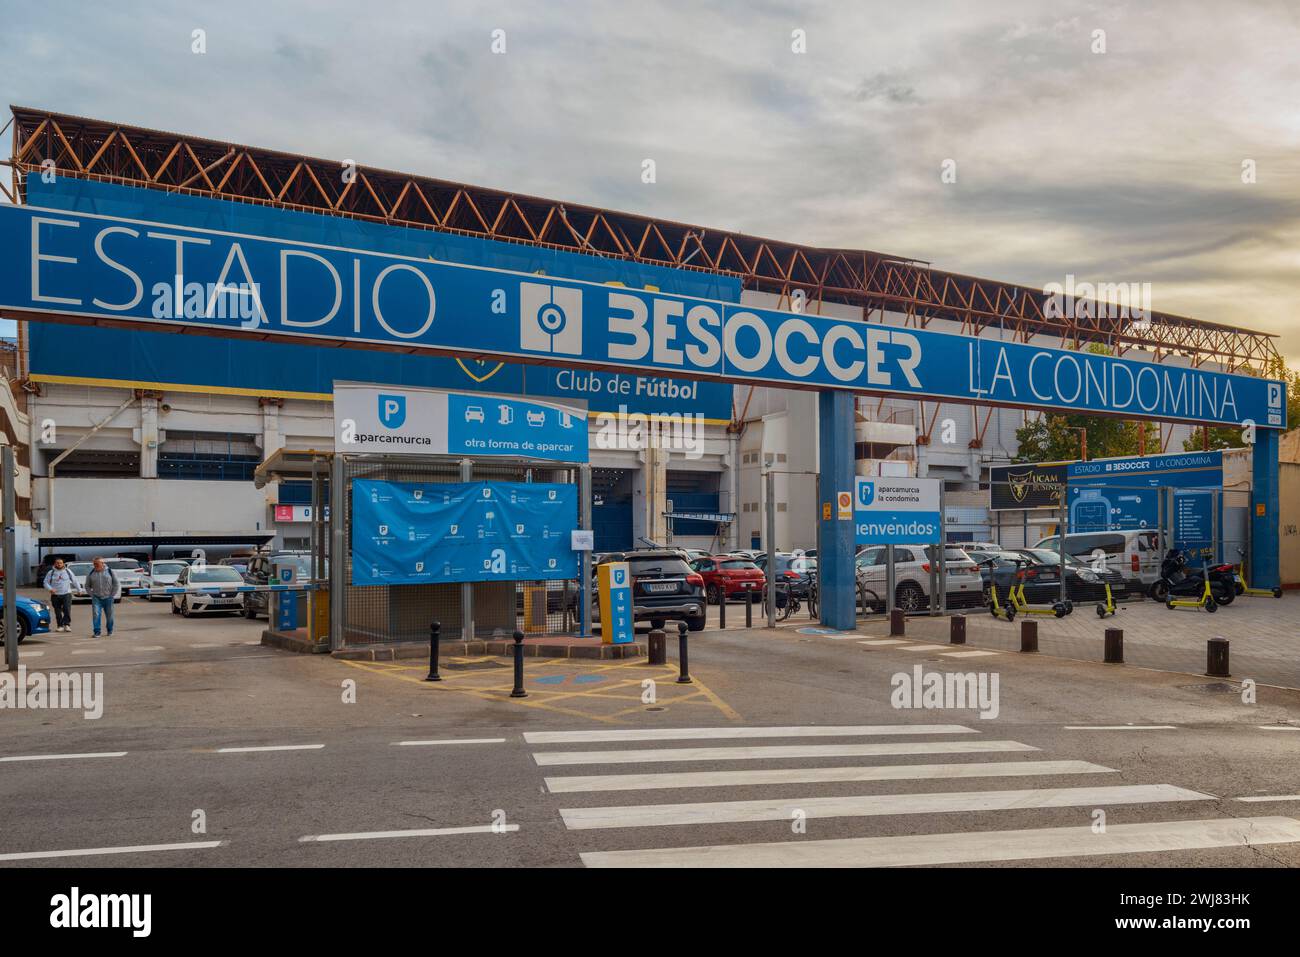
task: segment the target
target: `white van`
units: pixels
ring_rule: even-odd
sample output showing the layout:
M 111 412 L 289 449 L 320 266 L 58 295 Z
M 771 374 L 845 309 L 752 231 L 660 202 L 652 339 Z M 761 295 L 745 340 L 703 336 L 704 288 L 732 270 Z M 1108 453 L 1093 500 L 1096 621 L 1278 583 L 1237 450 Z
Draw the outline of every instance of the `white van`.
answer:
M 1149 586 L 1159 578 L 1161 558 L 1158 546 L 1158 533 L 1152 529 L 1067 533 L 1065 537 L 1066 553 L 1091 564 L 1104 554 L 1106 566 L 1122 575 L 1126 580 L 1130 594 L 1145 594 Z M 1034 547 L 1058 552 L 1058 536 L 1052 536 L 1040 540 Z

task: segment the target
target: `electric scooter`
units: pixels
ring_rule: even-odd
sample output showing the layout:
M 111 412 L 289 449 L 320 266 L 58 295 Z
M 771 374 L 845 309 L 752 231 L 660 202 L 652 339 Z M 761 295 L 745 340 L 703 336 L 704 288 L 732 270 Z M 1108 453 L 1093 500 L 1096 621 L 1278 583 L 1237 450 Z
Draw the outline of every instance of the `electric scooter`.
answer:
M 1036 607 L 1029 604 L 1024 593 L 1024 585 L 1022 581 L 1017 585 L 1013 586 L 1009 595 L 1013 607 L 1018 613 L 1028 615 L 1050 615 L 1061 619 L 1073 611 L 1073 603 L 1068 600 L 1055 602 L 1048 606 Z
M 1096 613 L 1099 618 L 1104 618 L 1115 615 L 1119 609 L 1114 600 L 1109 582 L 1103 582 L 1105 593 L 1105 601 L 1096 605 Z
M 1237 593 L 1256 597 L 1271 596 L 1275 598 L 1282 598 L 1282 590 L 1279 586 L 1271 589 L 1250 587 L 1245 574 L 1243 565 L 1242 570 L 1239 574 L 1239 581 L 1237 589 Z M 1237 549 L 1239 556 L 1244 557 L 1244 550 L 1240 548 Z
M 1164 603 L 1167 609 L 1182 607 L 1203 608 L 1213 614 L 1221 603 L 1212 589 L 1210 576 L 1187 572 L 1187 559 L 1179 549 L 1170 549 L 1161 564 L 1161 578 L 1152 588 L 1163 584 Z
M 992 616 L 996 618 L 1005 618 L 1006 621 L 1010 622 L 1014 620 L 1016 613 L 1015 607 L 1011 605 L 1004 607 L 999 602 L 996 583 L 991 580 L 989 589 L 990 595 L 989 611 Z M 1014 591 L 1014 585 L 1011 590 Z

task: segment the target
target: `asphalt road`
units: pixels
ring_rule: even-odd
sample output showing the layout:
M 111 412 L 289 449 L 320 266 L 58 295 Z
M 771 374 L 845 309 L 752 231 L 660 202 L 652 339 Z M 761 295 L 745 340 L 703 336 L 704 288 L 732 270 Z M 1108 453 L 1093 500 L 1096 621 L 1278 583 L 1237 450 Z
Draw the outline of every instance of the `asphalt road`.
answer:
M 1300 864 L 1300 693 L 1260 687 L 1256 703 L 1244 703 L 1238 683 L 1134 668 L 886 639 L 880 631 L 843 635 L 758 630 L 703 633 L 691 639 L 692 686 L 677 685 L 673 664 L 528 662 L 528 699 L 510 700 L 508 668 L 498 659 L 448 660 L 442 684 L 424 683 L 421 663 L 359 664 L 269 650 L 256 644 L 264 624 L 232 619 L 181 621 L 159 605 L 127 601 L 112 643 L 74 634 L 35 637 L 22 646 L 27 669 L 103 675 L 103 715 L 89 720 L 78 709 L 0 711 L 0 864 L 7 866 L 485 866 L 865 864 L 1268 866 Z M 890 701 L 897 675 L 911 676 L 967 672 L 997 680 L 996 718 L 967 707 L 898 708 Z

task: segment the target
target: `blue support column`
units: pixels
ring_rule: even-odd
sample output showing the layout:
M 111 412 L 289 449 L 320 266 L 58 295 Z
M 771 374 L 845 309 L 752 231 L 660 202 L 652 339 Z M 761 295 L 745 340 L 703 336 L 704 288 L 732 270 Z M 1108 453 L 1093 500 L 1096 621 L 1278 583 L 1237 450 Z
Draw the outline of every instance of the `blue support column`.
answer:
M 853 519 L 842 520 L 838 518 L 837 493 L 845 491 L 853 495 L 855 475 L 855 403 L 853 394 L 839 391 L 819 392 L 819 452 L 820 460 L 819 507 L 820 537 L 818 559 L 820 618 L 823 626 L 850 631 L 856 624 L 855 597 L 855 532 Z
M 1252 588 L 1273 588 L 1280 585 L 1279 539 L 1280 533 L 1279 498 L 1279 430 L 1256 429 L 1256 440 L 1253 450 L 1253 497 L 1251 515 L 1251 552 L 1248 580 Z

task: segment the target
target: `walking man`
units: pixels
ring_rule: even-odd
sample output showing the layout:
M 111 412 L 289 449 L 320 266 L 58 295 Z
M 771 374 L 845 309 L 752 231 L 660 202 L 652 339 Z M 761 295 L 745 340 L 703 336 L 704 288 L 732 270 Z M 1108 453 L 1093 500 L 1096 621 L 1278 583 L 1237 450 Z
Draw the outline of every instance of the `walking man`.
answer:
M 114 602 L 118 589 L 118 584 L 115 574 L 99 556 L 93 560 L 93 567 L 86 577 L 85 588 L 91 599 L 92 605 L 92 623 L 93 637 L 101 637 L 101 614 L 106 625 L 107 636 L 111 637 L 114 629 Z
M 53 565 L 44 578 L 43 585 L 49 592 L 56 619 L 56 632 L 69 632 L 72 596 L 76 586 L 76 580 L 70 570 L 66 568 L 63 558 L 55 558 Z

